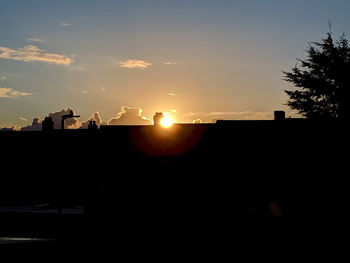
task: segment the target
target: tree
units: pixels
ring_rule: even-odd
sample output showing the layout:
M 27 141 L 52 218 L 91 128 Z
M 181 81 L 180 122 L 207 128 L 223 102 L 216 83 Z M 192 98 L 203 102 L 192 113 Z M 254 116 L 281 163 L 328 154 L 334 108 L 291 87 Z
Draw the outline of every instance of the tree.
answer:
M 290 72 L 283 71 L 284 79 L 294 85 L 295 90 L 284 90 L 289 97 L 287 104 L 290 108 L 299 111 L 300 114 L 307 118 L 314 119 L 349 119 L 349 100 L 350 78 L 350 49 L 348 41 L 344 34 L 336 41 L 333 40 L 332 33 L 328 33 L 327 38 L 322 39 L 322 43 L 315 42 L 310 44 L 307 50 L 308 55 L 306 60 L 297 59 L 301 64 L 301 68 L 297 63 Z

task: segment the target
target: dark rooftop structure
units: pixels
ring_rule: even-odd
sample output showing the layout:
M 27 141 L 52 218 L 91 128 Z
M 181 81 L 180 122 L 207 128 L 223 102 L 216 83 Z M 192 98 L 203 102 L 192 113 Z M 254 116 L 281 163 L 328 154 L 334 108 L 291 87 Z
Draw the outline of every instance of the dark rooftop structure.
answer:
M 275 120 L 257 121 L 218 121 L 214 124 L 175 124 L 166 130 L 158 125 L 142 126 L 106 126 L 96 127 L 92 121 L 88 130 L 53 130 L 49 132 L 0 132 L 0 158 L 4 164 L 1 174 L 0 204 L 10 206 L 48 204 L 59 211 L 67 211 L 67 207 L 84 207 L 84 213 L 70 217 L 62 213 L 62 218 L 68 217 L 63 228 L 57 228 L 57 218 L 53 217 L 51 227 L 46 228 L 36 223 L 47 217 L 36 214 L 38 218 L 23 225 L 22 233 L 35 233 L 56 238 L 59 233 L 66 238 L 94 235 L 107 237 L 118 233 L 119 237 L 130 241 L 131 235 L 138 236 L 146 245 L 148 236 L 157 237 L 173 244 L 179 241 L 187 243 L 191 234 L 196 242 L 208 244 L 228 234 L 236 237 L 239 231 L 254 234 L 262 231 L 267 236 L 273 236 L 284 231 L 305 231 L 305 223 L 320 226 L 339 219 L 330 212 L 330 205 L 341 205 L 345 191 L 343 182 L 346 159 L 344 153 L 347 136 L 344 122 L 337 121 L 317 121 L 285 118 L 283 113 L 275 112 Z M 8 236 L 19 229 L 12 222 L 22 222 L 24 217 L 0 210 L 0 218 L 7 227 L 0 230 Z M 207 229 L 204 236 L 202 228 Z

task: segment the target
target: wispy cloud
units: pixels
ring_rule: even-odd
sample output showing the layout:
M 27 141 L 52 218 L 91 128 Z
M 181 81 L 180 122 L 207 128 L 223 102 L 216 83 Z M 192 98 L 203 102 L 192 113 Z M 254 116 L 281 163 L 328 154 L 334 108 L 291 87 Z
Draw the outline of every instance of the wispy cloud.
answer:
M 37 38 L 28 38 L 27 41 L 33 42 L 37 42 L 41 43 L 45 41 L 44 40 Z
M 262 111 L 242 111 L 240 112 L 212 112 L 205 114 L 206 116 L 213 117 L 216 119 L 246 120 L 269 120 L 273 119 L 273 112 L 267 111 L 268 112 Z
M 1 76 L 0 78 L 0 82 L 2 80 L 6 80 L 8 78 L 4 76 Z
M 152 65 L 151 63 L 143 60 L 139 60 L 131 59 L 129 60 L 127 60 L 119 62 L 123 68 L 136 69 L 143 69 L 147 68 Z
M 33 95 L 32 93 L 16 91 L 11 88 L 1 87 L 0 90 L 0 98 L 10 98 L 24 96 L 28 96 Z
M 81 90 L 81 93 L 86 94 L 89 92 L 86 90 Z
M 174 93 L 168 93 L 168 96 L 176 96 L 176 94 Z
M 200 119 L 203 123 L 210 123 L 215 122 L 218 120 L 272 120 L 274 119 L 273 115 L 273 111 L 217 111 L 215 112 L 194 112 L 180 113 L 179 112 L 178 117 L 183 119 L 187 121 L 199 121 L 196 119 Z
M 99 87 L 99 88 L 101 92 L 106 93 L 107 92 L 106 88 L 105 88 L 102 86 Z
M 87 70 L 88 68 L 87 66 L 75 65 L 74 65 L 70 67 L 70 70 L 74 72 L 82 72 Z
M 171 65 L 175 65 L 178 63 L 171 61 L 167 61 L 169 62 L 165 62 L 164 65 L 170 66 Z
M 5 47 L 0 47 L 0 58 L 14 60 L 29 62 L 33 61 L 51 63 L 60 65 L 64 65 L 68 66 L 72 63 L 72 59 L 64 55 L 52 53 L 47 53 L 44 51 L 33 45 L 28 45 L 23 48 L 17 49 L 13 49 Z
M 27 119 L 23 117 L 18 118 L 23 121 L 27 121 Z
M 58 25 L 65 27 L 71 27 L 72 25 L 66 22 L 62 22 Z

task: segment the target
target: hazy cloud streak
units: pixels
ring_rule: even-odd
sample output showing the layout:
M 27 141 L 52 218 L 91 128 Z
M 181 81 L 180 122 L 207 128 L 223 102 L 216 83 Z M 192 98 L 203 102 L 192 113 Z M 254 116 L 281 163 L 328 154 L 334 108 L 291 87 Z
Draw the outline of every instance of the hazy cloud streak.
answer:
M 212 117 L 217 117 L 226 119 L 239 120 L 266 120 L 273 119 L 273 112 L 267 111 L 269 112 L 259 111 L 256 112 L 252 111 L 243 111 L 239 112 L 211 112 L 205 115 Z
M 133 59 L 119 62 L 123 68 L 136 69 L 145 69 L 152 65 L 151 63 L 143 60 L 131 60 Z
M 72 25 L 66 22 L 62 22 L 58 25 L 65 27 L 71 27 Z
M 28 38 L 27 41 L 36 42 L 40 43 L 45 42 L 41 39 L 37 38 Z
M 0 90 L 0 98 L 9 98 L 23 96 L 28 96 L 33 95 L 32 93 L 16 91 L 11 88 L 1 87 Z
M 17 49 L 18 50 L 0 46 L 0 58 L 14 60 L 23 61 L 27 62 L 34 61 L 50 63 L 61 65 L 65 65 L 67 66 L 71 64 L 72 63 L 72 59 L 64 55 L 52 53 L 47 53 L 37 47 L 33 45 L 28 45 L 23 48 Z

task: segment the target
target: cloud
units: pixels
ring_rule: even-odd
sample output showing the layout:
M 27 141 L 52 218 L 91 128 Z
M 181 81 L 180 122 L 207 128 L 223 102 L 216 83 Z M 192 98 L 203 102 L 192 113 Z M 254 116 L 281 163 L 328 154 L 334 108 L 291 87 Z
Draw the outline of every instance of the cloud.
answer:
M 99 88 L 101 92 L 106 93 L 107 92 L 106 88 L 105 88 L 102 86 L 99 87 Z
M 131 108 L 122 106 L 121 111 L 114 117 L 109 120 L 108 119 L 107 125 L 151 125 L 153 121 L 143 116 L 142 115 L 142 109 L 140 108 Z
M 193 119 L 193 124 L 201 124 L 202 122 L 202 120 L 200 119 L 195 119 L 194 121 Z
M 71 109 L 69 108 L 67 108 L 60 111 L 51 113 L 48 114 L 48 117 L 51 117 L 54 123 L 54 128 L 56 129 L 60 129 L 61 127 L 61 117 L 70 113 Z M 79 128 L 81 124 L 80 123 L 78 119 L 74 118 L 70 118 L 65 120 L 65 128 L 68 129 L 75 129 Z M 75 113 L 74 115 L 76 115 Z
M 170 61 L 169 62 L 165 62 L 164 65 L 170 66 L 171 65 L 175 65 L 178 63 Z
M 89 92 L 86 90 L 81 90 L 81 93 L 86 94 Z
M 38 118 L 34 118 L 31 125 L 25 126 L 27 127 L 23 127 L 22 126 L 21 131 L 40 131 L 42 128 L 42 120 Z
M 66 22 L 62 22 L 58 25 L 65 27 L 71 27 L 72 25 Z
M 23 117 L 18 118 L 23 121 L 27 121 L 27 119 Z
M 168 93 L 168 96 L 176 96 L 176 94 L 174 93 Z
M 215 122 L 223 120 L 225 119 L 221 118 L 216 117 L 216 118 L 211 119 L 210 123 L 217 123 Z
M 29 38 L 26 40 L 32 42 L 36 42 L 40 43 L 45 42 L 41 39 L 37 38 Z
M 54 123 L 54 129 L 60 129 L 61 127 L 61 119 L 63 115 L 65 115 L 69 114 L 71 110 L 70 108 L 67 108 L 60 111 L 50 113 L 46 116 L 53 118 L 52 119 Z M 36 117 L 37 118 L 34 118 L 31 125 L 22 128 L 21 131 L 38 131 L 42 129 L 42 121 L 40 118 Z M 65 120 L 65 128 L 68 129 L 76 129 L 80 128 L 81 124 L 78 119 L 74 118 L 70 118 Z
M 107 121 L 107 125 L 152 125 L 152 120 L 148 119 L 142 115 L 142 108 L 136 108 L 122 107 L 120 112 L 114 117 Z M 85 121 L 81 122 L 75 118 L 70 118 L 65 121 L 65 129 L 87 129 L 89 124 L 90 120 L 96 121 L 97 126 L 103 125 L 103 122 L 99 112 L 95 112 Z M 49 113 L 47 116 L 52 118 L 54 125 L 54 129 L 61 129 L 61 119 L 62 115 L 70 114 L 69 113 L 71 109 L 67 108 L 57 112 Z M 42 119 L 37 117 L 33 119 L 32 124 L 22 128 L 21 131 L 38 131 L 42 130 Z
M 256 111 L 258 112 L 250 111 L 243 111 L 239 112 L 211 112 L 205 115 L 209 116 L 207 117 L 212 117 L 215 119 L 240 120 L 270 120 L 274 119 L 272 111 L 264 112 L 266 111 Z
M 5 127 L 1 128 L 0 127 L 0 131 L 19 131 L 21 128 L 19 126 L 15 125 L 16 126 L 13 126 L 10 128 Z
M 65 129 L 87 129 L 89 124 L 90 120 L 96 121 L 97 127 L 103 124 L 112 125 L 152 125 L 152 120 L 149 119 L 142 115 L 142 109 L 138 108 L 122 107 L 120 112 L 114 117 L 107 121 L 107 123 L 103 123 L 102 119 L 99 112 L 94 113 L 85 121 L 81 122 L 75 118 L 70 118 L 65 121 Z M 49 113 L 47 116 L 52 118 L 54 125 L 54 129 L 61 129 L 61 119 L 62 115 L 70 114 L 69 113 L 71 109 L 67 108 L 57 112 Z M 42 130 L 42 119 L 37 117 L 33 119 L 32 124 L 25 127 L 21 128 L 21 131 L 38 131 Z
M 72 63 L 72 59 L 64 55 L 52 53 L 47 53 L 37 47 L 33 45 L 28 45 L 23 48 L 17 49 L 18 50 L 0 46 L 0 58 L 13 60 L 29 62 L 33 61 L 51 63 L 59 65 L 63 65 L 67 66 L 71 64 Z
M 133 59 L 119 62 L 123 68 L 136 69 L 145 69 L 152 65 L 150 62 L 147 62 L 143 60 L 131 60 Z
M 33 95 L 32 93 L 16 91 L 10 88 L 2 87 L 0 89 L 0 98 L 10 98 L 24 96 L 28 96 Z
M 218 120 L 274 120 L 273 111 L 226 111 L 228 112 L 222 111 L 223 112 L 218 111 L 216 112 L 194 112 L 182 113 L 178 114 L 178 118 L 185 120 L 188 122 L 192 122 L 195 120 L 199 119 L 204 123 L 214 123 Z
M 0 79 L 0 81 L 5 80 L 8 78 L 4 76 L 1 76 Z
M 80 72 L 88 70 L 88 66 L 84 65 L 86 66 L 82 66 L 74 65 L 76 66 L 71 66 L 70 69 L 72 71 Z
M 102 119 L 99 113 L 100 112 L 96 112 L 91 116 L 89 117 L 87 121 L 81 123 L 81 124 L 80 128 L 83 129 L 87 129 L 89 124 L 89 121 L 96 121 L 96 125 L 98 126 L 102 125 Z

